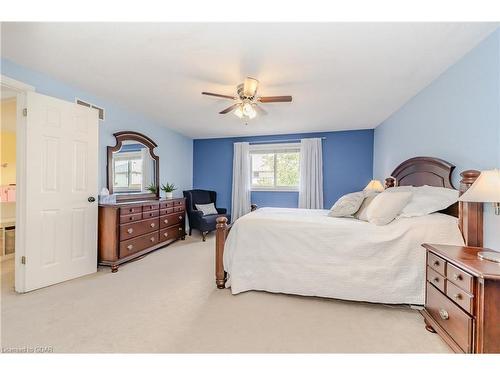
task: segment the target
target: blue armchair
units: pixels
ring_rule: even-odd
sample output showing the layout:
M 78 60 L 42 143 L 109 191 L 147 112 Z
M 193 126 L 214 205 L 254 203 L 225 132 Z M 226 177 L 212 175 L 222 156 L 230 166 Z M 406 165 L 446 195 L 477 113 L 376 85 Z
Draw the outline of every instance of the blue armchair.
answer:
M 216 204 L 216 192 L 205 190 L 195 189 L 193 190 L 183 191 L 183 194 L 186 199 L 186 210 L 189 221 L 189 235 L 192 235 L 192 228 L 201 231 L 204 242 L 208 233 L 216 229 L 216 221 L 217 217 L 223 216 L 227 217 L 229 223 L 230 221 L 230 215 L 227 214 L 227 209 L 223 208 L 216 208 L 218 214 L 208 215 L 203 215 L 202 211 L 197 210 L 195 204 L 205 204 L 214 203 L 214 207 Z

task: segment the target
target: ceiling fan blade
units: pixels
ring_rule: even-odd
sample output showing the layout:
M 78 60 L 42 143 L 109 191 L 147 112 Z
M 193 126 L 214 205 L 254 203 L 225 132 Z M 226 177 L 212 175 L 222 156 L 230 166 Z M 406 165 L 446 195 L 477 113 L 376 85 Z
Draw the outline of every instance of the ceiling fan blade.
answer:
M 243 93 L 245 97 L 254 97 L 257 91 L 258 86 L 259 82 L 257 79 L 250 77 L 246 77 L 244 83 L 243 89 Z
M 240 103 L 236 103 L 231 106 L 225 109 L 218 113 L 221 114 L 226 114 L 234 110 L 239 104 Z
M 234 96 L 219 94 L 207 92 L 202 92 L 202 95 L 205 95 L 218 97 L 230 99 L 235 100 L 237 99 Z
M 267 115 L 268 113 L 268 112 L 259 106 L 260 105 L 254 104 L 254 107 L 259 114 L 260 115 Z
M 282 102 L 291 102 L 292 100 L 292 96 L 269 96 L 267 97 L 261 97 L 257 100 L 262 103 Z

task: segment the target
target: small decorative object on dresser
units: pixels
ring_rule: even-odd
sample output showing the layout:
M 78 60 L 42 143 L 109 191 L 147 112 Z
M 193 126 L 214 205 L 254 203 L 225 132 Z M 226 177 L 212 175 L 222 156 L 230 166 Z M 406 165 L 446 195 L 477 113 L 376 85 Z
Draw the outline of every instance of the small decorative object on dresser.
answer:
M 427 278 L 425 308 L 422 312 L 428 331 L 437 332 L 441 337 L 456 353 L 500 353 L 500 264 L 481 259 L 476 255 L 485 249 L 475 247 L 423 244 L 427 252 Z
M 162 185 L 161 188 L 162 191 L 166 193 L 165 194 L 166 199 L 172 199 L 173 197 L 173 191 L 177 190 L 177 189 L 174 184 L 171 184 L 167 182 L 167 183 Z
M 111 266 L 112 272 L 116 272 L 120 264 L 130 261 L 185 237 L 185 198 L 177 199 L 140 201 L 112 204 L 103 204 L 99 206 L 98 247 L 99 265 Z

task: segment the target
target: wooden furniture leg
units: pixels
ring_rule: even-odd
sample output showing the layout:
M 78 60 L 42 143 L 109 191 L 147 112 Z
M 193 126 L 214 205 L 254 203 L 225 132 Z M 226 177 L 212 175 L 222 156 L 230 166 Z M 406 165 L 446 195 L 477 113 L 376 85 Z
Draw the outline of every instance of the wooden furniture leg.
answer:
M 223 261 L 224 247 L 227 234 L 228 230 L 227 218 L 222 216 L 217 218 L 216 233 L 216 262 L 215 266 L 216 280 L 216 284 L 217 288 L 221 289 L 225 288 L 226 275 L 224 269 Z

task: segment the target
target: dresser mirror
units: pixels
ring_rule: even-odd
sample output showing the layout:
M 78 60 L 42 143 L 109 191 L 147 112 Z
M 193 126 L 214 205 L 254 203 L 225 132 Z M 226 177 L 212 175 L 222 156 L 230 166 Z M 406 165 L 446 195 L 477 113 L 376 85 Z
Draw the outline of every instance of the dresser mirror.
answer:
M 110 194 L 116 194 L 118 201 L 140 199 L 157 199 L 159 196 L 158 185 L 159 187 L 159 158 L 154 152 L 154 148 L 157 147 L 156 143 L 148 137 L 140 133 L 129 131 L 122 131 L 114 134 L 116 141 L 116 146 L 108 146 L 107 151 L 107 186 Z

